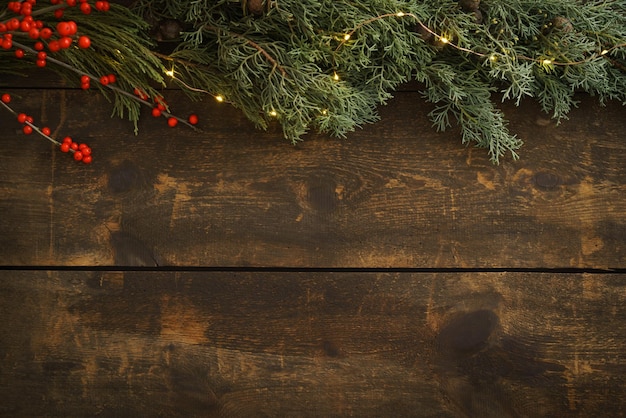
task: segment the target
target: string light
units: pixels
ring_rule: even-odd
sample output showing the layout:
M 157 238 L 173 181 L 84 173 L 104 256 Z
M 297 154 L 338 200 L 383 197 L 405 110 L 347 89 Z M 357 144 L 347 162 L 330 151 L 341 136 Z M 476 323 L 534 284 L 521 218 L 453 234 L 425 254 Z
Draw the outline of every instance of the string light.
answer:
M 439 34 L 429 28 L 414 14 L 400 11 L 399 12 L 380 15 L 363 21 L 343 36 L 343 41 L 337 46 L 336 51 L 347 41 L 351 39 L 352 35 L 360 28 L 372 22 L 390 17 L 410 17 L 417 21 L 417 22 L 424 31 L 431 34 L 443 44 L 464 52 L 483 58 L 486 57 L 493 62 L 497 60 L 497 56 L 495 53 L 487 54 L 478 52 L 468 48 L 462 47 L 451 42 L 449 37 Z M 519 58 L 523 60 L 535 62 L 544 66 L 571 66 L 585 63 L 606 55 L 613 50 L 619 48 L 626 47 L 626 44 L 619 44 L 608 49 L 604 49 L 600 52 L 592 55 L 581 61 L 567 62 L 561 62 L 548 59 L 536 59 L 522 55 L 511 55 L 511 59 L 514 61 Z M 508 51 L 504 50 L 505 55 L 510 55 Z M 333 79 L 337 80 L 336 72 Z M 497 20 L 493 20 L 497 23 Z
M 217 95 L 216 97 L 215 95 L 215 99 L 217 102 L 221 102 L 220 103 L 224 101 L 224 97 L 221 95 Z
M 339 75 L 335 72 L 334 71 L 333 80 L 337 81 L 341 80 L 340 79 Z
M 270 116 L 275 117 L 278 115 L 276 111 L 275 110 L 271 110 L 269 113 Z
M 175 72 L 174 74 L 174 70 L 172 67 L 172 69 L 165 71 L 165 74 L 170 77 L 174 78 Z

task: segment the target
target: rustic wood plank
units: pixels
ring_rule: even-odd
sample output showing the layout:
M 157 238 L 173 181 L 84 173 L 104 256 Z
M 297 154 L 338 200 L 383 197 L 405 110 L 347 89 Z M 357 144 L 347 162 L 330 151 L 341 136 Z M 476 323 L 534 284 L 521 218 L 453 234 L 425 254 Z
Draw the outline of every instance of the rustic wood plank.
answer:
M 9 416 L 306 416 L 535 417 L 539 416 L 582 417 L 597 414 L 616 417 L 626 415 L 626 355 L 626 275 L 486 273 L 409 274 L 343 273 L 124 272 L 114 271 L 82 272 L 0 271 L 0 372 L 1 414 Z
M 382 121 L 350 135 L 348 140 L 336 140 L 314 135 L 295 147 L 284 141 L 277 125 L 260 133 L 232 107 L 208 101 L 190 105 L 178 91 L 167 95 L 174 112 L 184 115 L 196 110 L 201 116 L 203 133 L 184 128 L 170 129 L 148 115 L 140 123 L 140 136 L 134 137 L 130 123 L 109 118 L 110 105 L 101 98 L 78 91 L 53 90 L 35 91 L 20 90 L 21 99 L 13 103 L 62 136 L 69 134 L 93 146 L 95 163 L 88 167 L 75 163 L 39 139 L 23 137 L 12 117 L 0 111 L 0 123 L 5 129 L 0 157 L 0 265 L 163 265 L 184 266 L 415 267 L 626 268 L 626 160 L 623 109 L 618 103 L 601 109 L 593 99 L 583 96 L 581 107 L 557 128 L 533 103 L 504 108 L 513 128 L 526 142 L 520 162 L 506 159 L 498 166 L 491 165 L 484 150 L 461 147 L 457 133 L 435 134 L 426 115 L 430 109 L 414 92 L 399 93 L 389 106 L 382 108 Z

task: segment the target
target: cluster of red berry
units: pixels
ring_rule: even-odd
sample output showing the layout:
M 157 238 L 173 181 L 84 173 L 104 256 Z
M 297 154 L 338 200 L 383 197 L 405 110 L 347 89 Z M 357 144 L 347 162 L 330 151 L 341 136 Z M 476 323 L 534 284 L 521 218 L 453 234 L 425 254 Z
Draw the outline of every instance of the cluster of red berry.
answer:
M 104 75 L 99 78 L 99 82 L 104 86 L 115 83 L 117 81 L 117 77 L 113 74 L 107 74 L 109 75 Z M 90 89 L 91 77 L 88 75 L 82 75 L 80 81 L 81 79 L 81 89 L 86 90 Z
M 91 48 L 91 39 L 87 36 L 78 34 L 79 30 L 78 25 L 73 20 L 62 20 L 65 8 L 77 6 L 83 14 L 90 14 L 93 8 L 104 13 L 110 9 L 109 1 L 96 1 L 91 3 L 87 0 L 50 0 L 51 6 L 45 9 L 52 12 L 55 18 L 59 20 L 54 28 L 35 18 L 40 12 L 33 12 L 38 0 L 8 1 L 8 10 L 16 15 L 5 21 L 0 21 L 0 48 L 7 50 L 15 49 L 15 57 L 22 59 L 28 53 L 35 55 L 35 64 L 39 67 L 45 67 L 48 61 L 66 67 L 80 74 L 79 70 L 54 58 L 52 54 L 75 45 L 83 49 Z M 92 160 L 91 149 L 84 144 L 77 144 L 67 137 L 61 143 L 50 137 L 50 129 L 46 127 L 40 129 L 33 124 L 33 118 L 23 113 L 17 113 L 7 105 L 12 100 L 9 94 L 3 94 L 0 103 L 16 116 L 18 121 L 23 125 L 22 130 L 25 134 L 30 134 L 34 131 L 59 146 L 62 152 L 71 152 L 76 160 L 89 164 Z M 199 122 L 196 114 L 190 115 L 187 121 L 174 116 L 168 112 L 167 104 L 161 96 L 155 97 L 153 102 L 145 92 L 135 89 L 135 94 L 142 104 L 152 107 L 152 115 L 156 117 L 164 116 L 169 126 L 174 127 L 180 121 L 189 125 L 195 125 Z M 130 95 L 112 84 L 118 80 L 115 74 L 110 74 L 99 76 L 84 74 L 80 78 L 82 90 L 88 90 L 92 80 L 97 81 L 102 85 L 124 94 Z M 23 38 L 28 37 L 32 42 L 31 47 L 13 39 L 16 34 Z
M 170 115 L 167 111 L 167 104 L 165 100 L 162 96 L 156 96 L 154 99 L 154 106 L 151 112 L 152 116 L 156 118 L 163 116 L 167 117 L 168 126 L 173 127 L 177 126 L 179 119 L 176 117 Z M 136 88 L 135 87 L 134 93 L 139 99 L 145 102 L 149 103 L 149 96 L 144 92 Z M 188 117 L 188 121 L 190 125 L 195 125 L 199 122 L 199 118 L 196 114 L 192 114 Z
M 35 131 L 58 146 L 62 152 L 71 152 L 75 161 L 81 161 L 86 164 L 90 164 L 92 161 L 91 148 L 84 144 L 77 144 L 69 137 L 65 137 L 62 143 L 60 143 L 52 138 L 50 128 L 46 126 L 39 129 L 34 123 L 34 118 L 31 116 L 24 113 L 16 113 L 9 105 L 12 99 L 9 93 L 5 93 L 0 96 L 0 102 L 10 111 L 16 115 L 17 121 L 23 125 L 22 130 L 24 134 L 29 135 Z
M 86 164 L 88 164 L 92 162 L 91 148 L 83 143 L 79 144 L 73 141 L 71 137 L 68 136 L 63 139 L 63 141 L 60 146 L 60 150 L 65 153 L 69 152 L 73 152 L 73 158 L 77 161 L 81 161 Z
M 85 49 L 90 47 L 91 41 L 89 37 L 85 35 L 76 37 L 78 27 L 74 21 L 61 21 L 56 26 L 56 32 L 51 28 L 46 26 L 42 20 L 36 20 L 33 16 L 33 8 L 38 0 L 26 0 L 22 1 L 12 1 L 8 3 L 8 10 L 18 15 L 4 22 L 0 22 L 0 31 L 2 38 L 0 46 L 7 51 L 13 47 L 13 33 L 26 33 L 30 39 L 34 40 L 33 48 L 37 53 L 36 65 L 43 68 L 46 64 L 47 53 L 43 50 L 47 47 L 48 51 L 53 53 L 63 49 L 69 49 L 76 38 L 76 42 L 79 47 Z M 51 0 L 52 5 L 77 6 L 77 0 L 67 0 L 63 3 L 59 0 Z M 81 11 L 86 14 L 91 13 L 91 5 L 85 0 L 79 0 Z M 102 11 L 108 11 L 110 7 L 108 2 L 98 1 L 95 8 Z M 17 47 L 15 51 L 16 58 L 22 58 L 26 55 L 24 49 Z M 55 18 L 62 19 L 64 9 L 60 7 L 54 11 Z

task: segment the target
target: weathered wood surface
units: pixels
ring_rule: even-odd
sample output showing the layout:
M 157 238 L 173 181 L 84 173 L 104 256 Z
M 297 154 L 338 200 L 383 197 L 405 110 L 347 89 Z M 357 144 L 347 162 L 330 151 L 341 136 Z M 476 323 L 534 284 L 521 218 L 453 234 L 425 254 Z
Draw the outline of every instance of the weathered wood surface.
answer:
M 93 266 L 122 265 L 219 266 L 492 268 L 626 268 L 626 142 L 624 136 L 624 109 L 618 103 L 601 109 L 593 99 L 582 97 L 583 105 L 558 127 L 533 104 L 505 108 L 513 130 L 526 141 L 519 161 L 504 159 L 498 167 L 489 163 L 485 151 L 461 146 L 457 131 L 435 134 L 426 115 L 430 109 L 415 92 L 401 92 L 382 112 L 382 121 L 350 135 L 348 140 L 334 140 L 314 135 L 295 147 L 283 140 L 277 125 L 265 133 L 258 132 L 232 107 L 211 102 L 188 104 L 179 91 L 166 94 L 174 112 L 184 115 L 196 110 L 202 119 L 203 134 L 183 127 L 173 129 L 147 115 L 140 123 L 141 135 L 135 138 L 131 124 L 109 117 L 111 108 L 103 99 L 75 90 L 37 90 L 15 89 L 13 105 L 47 125 L 59 136 L 70 135 L 93 146 L 95 163 L 88 167 L 77 164 L 38 138 L 21 135 L 18 125 L 8 113 L 0 112 L 3 133 L 0 154 L 0 266 Z
M 137 272 L 103 271 L 92 272 L 0 271 L 0 359 L 0 413 L 5 416 L 283 416 L 548 417 L 626 416 L 625 382 L 626 314 L 626 275 L 621 274 L 421 273 L 317 273 Z
M 296 147 L 282 140 L 278 125 L 259 133 L 233 108 L 208 101 L 190 105 L 177 90 L 166 93 L 176 114 L 199 113 L 204 132 L 170 128 L 146 115 L 136 137 L 129 123 L 109 118 L 111 107 L 103 99 L 60 87 L 41 90 L 13 87 L 14 105 L 60 136 L 70 135 L 93 146 L 96 161 L 90 166 L 78 165 L 39 138 L 23 136 L 12 116 L 1 110 L 0 191 L 0 416 L 390 416 L 449 417 L 626 416 L 626 312 L 626 151 L 624 108 L 614 103 L 604 109 L 583 95 L 581 107 L 558 127 L 531 102 L 519 108 L 504 106 L 513 130 L 526 141 L 521 160 L 491 165 L 484 151 L 460 146 L 458 132 L 434 133 L 426 116 L 431 108 L 413 91 L 402 91 L 382 112 L 382 121 L 338 141 L 313 134 Z M 448 269 L 443 272 L 396 272 L 404 268 Z M 511 269 L 554 269 L 551 273 L 511 272 Z M 621 273 L 588 274 L 593 269 L 622 269 Z M 294 267 L 275 271 L 246 268 L 253 267 Z M 147 266 L 153 269 L 132 271 L 125 266 Z M 490 268 L 509 270 L 501 273 L 475 271 Z

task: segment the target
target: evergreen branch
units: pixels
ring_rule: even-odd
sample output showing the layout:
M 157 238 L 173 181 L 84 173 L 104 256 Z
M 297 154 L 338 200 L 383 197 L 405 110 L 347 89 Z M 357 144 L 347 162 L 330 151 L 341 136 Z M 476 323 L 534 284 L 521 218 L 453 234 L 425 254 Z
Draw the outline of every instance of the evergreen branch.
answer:
M 157 96 L 152 81 L 164 85 L 165 66 L 171 64 L 172 80 L 193 99 L 209 94 L 238 108 L 259 127 L 267 127 L 272 119 L 280 122 L 285 137 L 295 143 L 311 128 L 338 136 L 378 119 L 377 106 L 386 102 L 401 83 L 414 79 L 424 83 L 423 96 L 436 106 L 429 116 L 437 129 L 444 129 L 456 123 L 461 129 L 463 143 L 486 147 L 494 163 L 506 153 L 516 158 L 521 141 L 508 131 L 505 118 L 494 104 L 492 93 L 498 91 L 501 98 L 519 104 L 523 97 L 532 97 L 556 119 L 562 119 L 576 104 L 573 93 L 583 91 L 596 95 L 602 103 L 607 99 L 626 99 L 626 0 L 587 1 L 583 0 L 494 0 L 481 2 L 386 0 L 358 1 L 334 0 L 281 0 L 280 5 L 265 0 L 265 10 L 251 13 L 247 4 L 236 0 L 136 0 L 135 8 L 146 20 L 117 9 L 114 14 L 85 17 L 75 8 L 66 8 L 66 17 L 77 21 L 94 40 L 89 50 L 66 49 L 51 57 L 79 70 L 71 72 L 61 65 L 62 75 L 68 79 L 77 74 L 119 74 L 119 88 L 127 93 L 135 86 Z M 145 35 L 161 29 L 161 21 L 180 22 L 179 41 L 171 54 L 156 52 Z M 115 112 L 137 121 L 140 106 L 134 97 L 97 85 L 102 92 L 115 94 Z M 16 71 L 20 62 L 0 68 L 4 72 Z M 26 39 L 28 34 L 14 30 L 15 39 Z M 0 60 L 9 57 L 10 51 L 0 50 Z
M 281 73 L 284 77 L 287 77 L 287 73 L 283 67 L 279 64 L 277 60 L 264 49 L 257 43 L 247 38 L 243 35 L 236 33 L 217 27 L 210 25 L 205 25 L 204 28 L 211 31 L 217 33 L 221 31 L 235 38 L 244 39 L 245 43 L 249 45 L 261 53 L 268 61 L 272 63 L 275 68 L 278 68 Z

